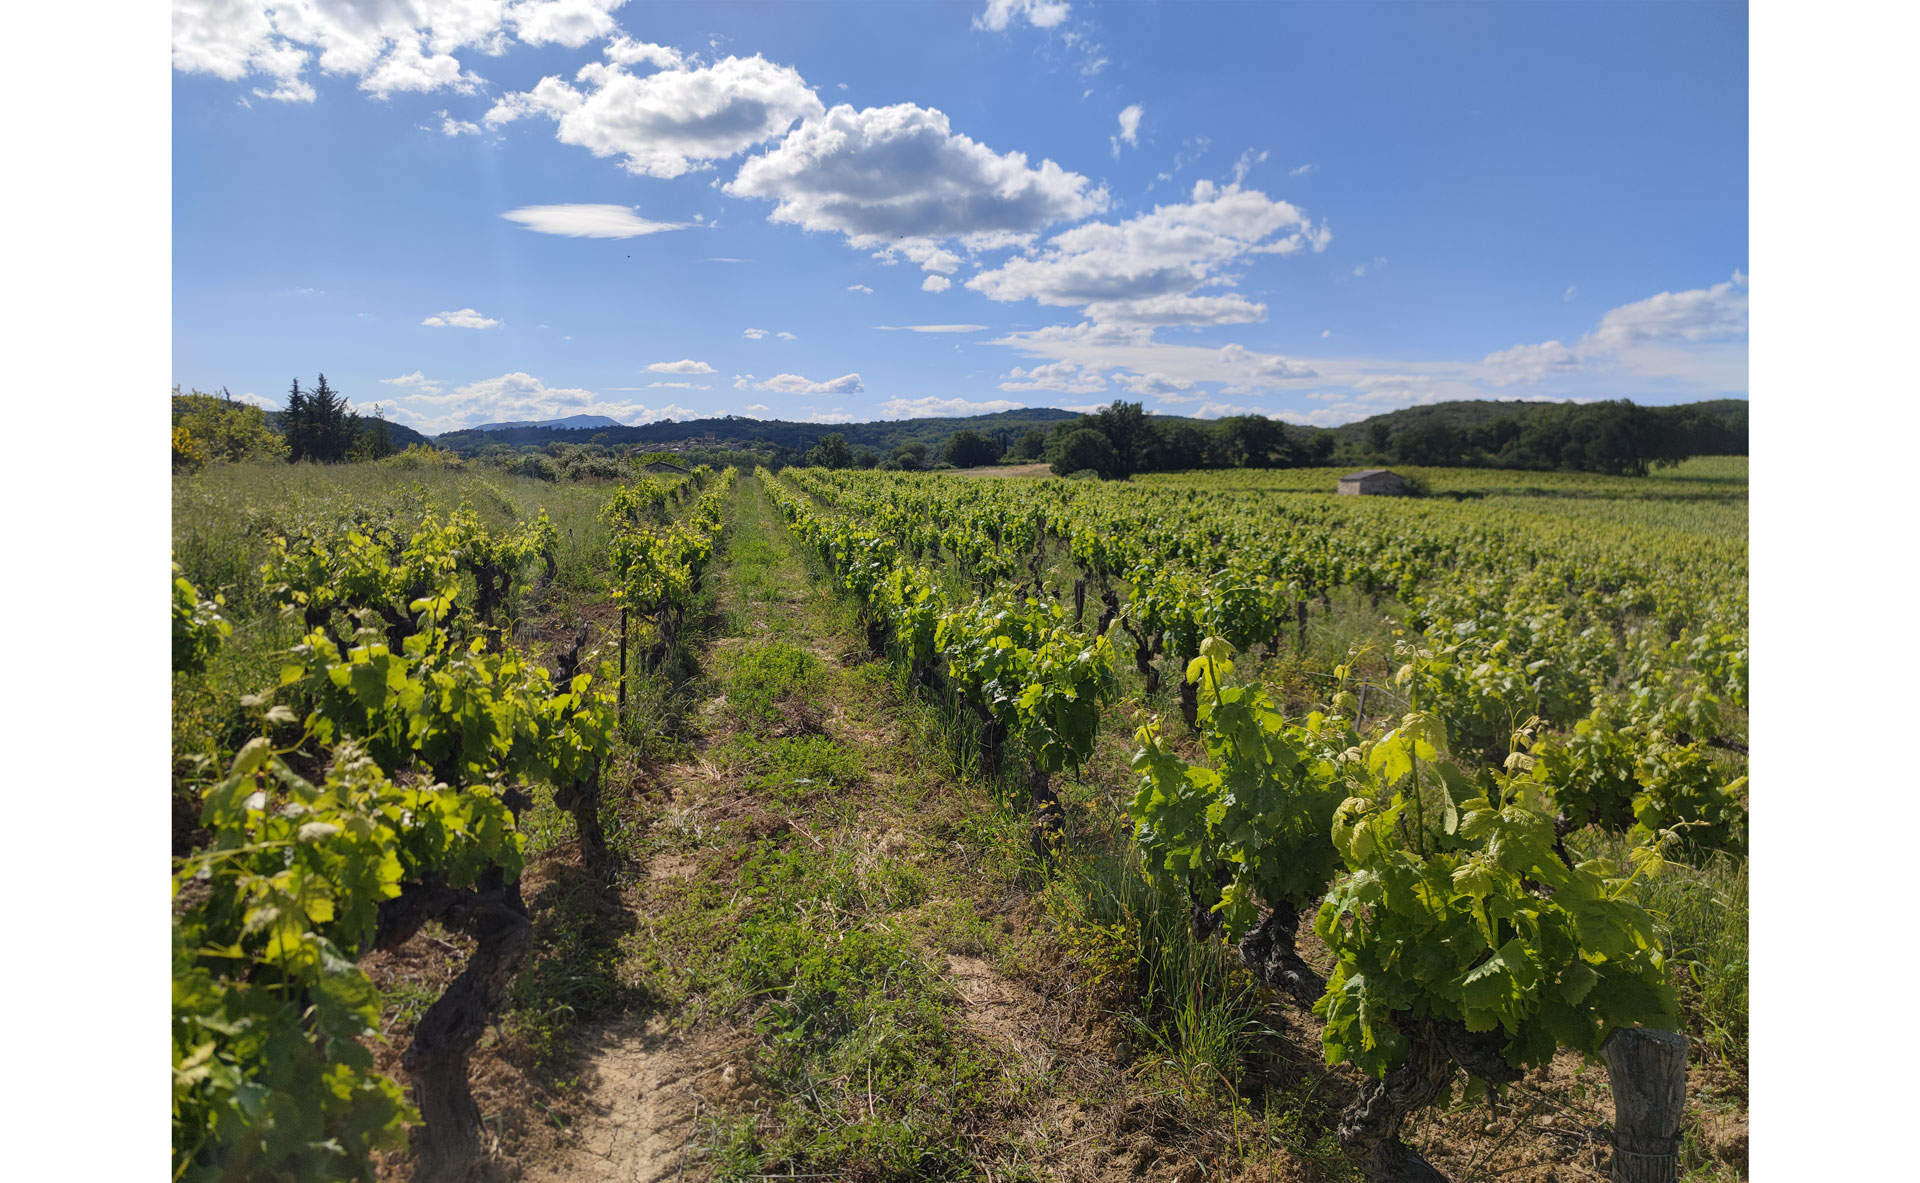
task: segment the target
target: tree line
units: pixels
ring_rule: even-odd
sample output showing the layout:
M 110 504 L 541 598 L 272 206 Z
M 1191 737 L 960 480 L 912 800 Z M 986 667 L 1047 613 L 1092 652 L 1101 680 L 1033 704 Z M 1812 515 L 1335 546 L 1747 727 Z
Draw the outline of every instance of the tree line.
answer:
M 1251 414 L 1206 421 L 1146 414 L 1142 403 L 1117 401 L 1099 411 L 1016 434 L 960 429 L 936 447 L 917 440 L 886 453 L 851 444 L 839 433 L 828 434 L 806 452 L 776 448 L 776 462 L 835 468 L 927 469 L 976 467 L 1004 462 L 1047 462 L 1056 475 L 1091 474 L 1104 479 L 1125 479 L 1138 473 L 1223 468 L 1277 468 L 1337 464 L 1566 470 L 1632 476 L 1698 455 L 1746 455 L 1748 448 L 1745 402 L 1650 407 L 1620 400 L 1581 404 L 1530 404 L 1474 422 L 1450 421 L 1448 412 L 1485 414 L 1485 404 L 1444 404 L 1393 413 L 1343 431 L 1302 427 Z

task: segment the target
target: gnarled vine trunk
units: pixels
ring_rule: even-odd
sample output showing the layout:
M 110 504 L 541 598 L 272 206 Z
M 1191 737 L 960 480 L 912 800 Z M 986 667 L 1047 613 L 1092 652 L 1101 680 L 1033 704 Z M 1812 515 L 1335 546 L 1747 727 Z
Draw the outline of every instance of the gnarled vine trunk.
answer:
M 1043 859 L 1049 859 L 1057 852 L 1064 837 L 1064 808 L 1051 786 L 1051 775 L 1036 765 L 1030 767 L 1028 785 L 1031 808 L 1031 840 L 1036 854 Z
M 1470 1032 L 1459 1022 L 1411 1019 L 1397 1016 L 1396 1024 L 1408 1041 L 1407 1057 L 1381 1079 L 1367 1081 L 1356 1099 L 1342 1114 L 1336 1131 L 1343 1151 L 1368 1183 L 1447 1183 L 1446 1177 L 1399 1138 L 1406 1117 L 1435 1102 L 1450 1083 L 1457 1066 L 1492 1084 L 1507 1084 L 1519 1079 L 1522 1073 L 1508 1064 L 1504 1055 L 1505 1037 L 1499 1032 Z
M 523 964 L 531 945 L 531 924 L 516 881 L 464 892 L 442 918 L 448 926 L 473 935 L 479 943 L 465 970 L 422 1017 L 402 1061 L 412 1081 L 413 1096 L 423 1120 L 414 1132 L 414 1183 L 469 1183 L 484 1163 L 486 1154 L 481 1138 L 481 1115 L 468 1083 L 469 1057 L 490 1020 L 506 1001 L 507 988 Z
M 1306 1007 L 1311 1008 L 1325 992 L 1325 979 L 1299 956 L 1296 945 L 1300 914 L 1292 903 L 1281 901 L 1241 939 L 1239 953 L 1242 963 L 1257 979 Z

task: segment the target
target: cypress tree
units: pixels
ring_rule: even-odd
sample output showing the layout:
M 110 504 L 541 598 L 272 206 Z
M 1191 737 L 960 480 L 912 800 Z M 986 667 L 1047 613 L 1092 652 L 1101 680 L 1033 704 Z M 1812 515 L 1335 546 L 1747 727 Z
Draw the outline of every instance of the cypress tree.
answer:
M 307 396 L 301 390 L 296 376 L 293 380 L 283 421 L 283 431 L 288 447 L 289 463 L 295 463 L 308 456 L 310 443 L 310 416 Z

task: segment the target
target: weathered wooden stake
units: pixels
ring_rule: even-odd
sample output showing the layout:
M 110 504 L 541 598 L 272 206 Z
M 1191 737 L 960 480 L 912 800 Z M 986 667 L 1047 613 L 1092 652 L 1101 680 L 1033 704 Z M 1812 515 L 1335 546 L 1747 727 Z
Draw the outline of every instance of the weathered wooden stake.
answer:
M 1612 1166 L 1610 1176 L 1611 1183 L 1672 1183 L 1677 1178 L 1680 1129 L 1685 1109 L 1687 1040 L 1677 1033 L 1641 1028 L 1620 1028 L 1607 1038 L 1600 1051 L 1609 1069 L 1615 1108 Z
M 1307 643 L 1308 605 L 1306 599 L 1296 600 L 1296 621 L 1297 649 L 1304 653 Z
M 622 609 L 618 693 L 617 698 L 617 707 L 623 716 L 627 690 L 626 682 L 628 643 L 628 610 L 624 606 Z

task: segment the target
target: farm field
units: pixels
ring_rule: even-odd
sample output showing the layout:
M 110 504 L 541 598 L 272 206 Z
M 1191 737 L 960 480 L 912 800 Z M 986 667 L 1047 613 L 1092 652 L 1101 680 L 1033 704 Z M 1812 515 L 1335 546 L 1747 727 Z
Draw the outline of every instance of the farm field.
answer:
M 1334 469 L 1230 470 L 1104 482 L 795 469 L 561 484 L 452 467 L 227 465 L 175 480 L 174 500 L 175 1169 L 180 1178 L 679 1179 L 1390 1179 L 1604 1180 L 1615 1118 L 1601 1043 L 1616 1026 L 1677 1031 L 1688 1038 L 1681 1178 L 1746 1177 L 1747 461 L 1707 457 L 1639 479 L 1461 469 L 1404 470 L 1427 486 L 1421 499 L 1333 497 Z

